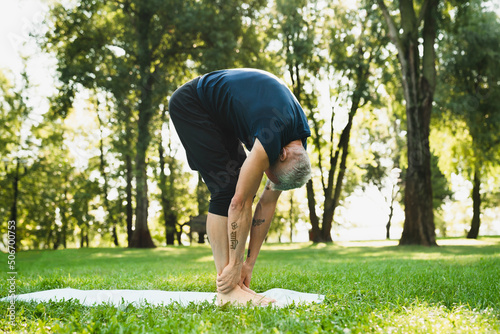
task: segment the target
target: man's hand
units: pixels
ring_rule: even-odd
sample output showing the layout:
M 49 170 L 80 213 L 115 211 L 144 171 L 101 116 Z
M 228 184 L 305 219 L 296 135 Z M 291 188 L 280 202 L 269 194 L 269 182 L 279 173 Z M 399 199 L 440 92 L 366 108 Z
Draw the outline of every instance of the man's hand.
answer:
M 229 292 L 235 288 L 239 284 L 241 277 L 241 265 L 236 265 L 228 264 L 223 270 L 221 274 L 217 276 L 217 289 L 219 293 L 225 294 Z
M 249 288 L 252 276 L 253 267 L 254 266 L 245 261 L 243 264 L 241 272 L 241 278 L 239 284 L 241 286 L 245 285 L 248 289 Z

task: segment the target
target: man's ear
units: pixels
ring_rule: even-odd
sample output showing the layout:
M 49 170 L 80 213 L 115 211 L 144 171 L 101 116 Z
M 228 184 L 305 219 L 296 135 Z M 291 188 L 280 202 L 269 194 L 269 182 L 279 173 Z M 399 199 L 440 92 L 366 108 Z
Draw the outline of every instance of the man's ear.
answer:
M 287 152 L 286 148 L 282 148 L 280 152 L 279 158 L 281 162 L 285 161 L 287 157 Z

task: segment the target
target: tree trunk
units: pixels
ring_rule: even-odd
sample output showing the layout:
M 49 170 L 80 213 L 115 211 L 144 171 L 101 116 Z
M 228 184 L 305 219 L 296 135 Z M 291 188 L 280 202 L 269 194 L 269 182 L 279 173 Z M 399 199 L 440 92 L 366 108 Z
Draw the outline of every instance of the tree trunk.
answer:
M 99 146 L 100 152 L 100 172 L 102 176 L 104 181 L 102 193 L 105 210 L 107 214 L 105 221 L 106 230 L 111 225 L 111 232 L 113 241 L 115 246 L 119 246 L 117 237 L 116 232 L 116 223 L 110 209 L 110 206 L 108 198 L 109 186 L 108 176 L 106 172 L 106 162 L 104 150 L 104 144 L 103 131 L 104 123 L 101 118 L 97 110 L 97 116 L 99 124 L 100 138 L 100 142 Z
M 331 232 L 334 215 L 336 207 L 338 206 L 343 185 L 343 180 L 345 175 L 347 158 L 349 151 L 350 134 L 352 129 L 353 121 L 355 115 L 360 106 L 361 98 L 361 94 L 365 88 L 368 79 L 370 62 L 368 62 L 368 67 L 364 69 L 360 65 L 357 75 L 356 89 L 353 93 L 351 109 L 349 113 L 348 122 L 342 132 L 335 155 L 331 161 L 330 172 L 327 191 L 325 193 L 325 208 L 323 218 L 323 230 L 322 228 L 323 239 L 328 242 L 332 242 Z M 335 184 L 333 188 L 333 183 L 335 172 L 337 168 L 337 164 L 340 151 L 342 152 L 339 168 Z M 360 60 L 364 55 L 360 54 Z
M 430 113 L 431 105 L 425 105 L 420 108 L 407 105 L 407 127 L 408 167 L 406 175 L 405 200 L 405 219 L 403 233 L 400 241 L 400 245 L 410 245 L 415 244 L 419 245 L 436 246 L 435 231 L 433 212 L 431 175 L 430 158 L 430 151 L 428 138 L 429 134 L 429 119 L 426 119 L 421 115 Z M 409 94 L 419 94 L 412 90 Z
M 418 45 L 418 24 L 412 26 L 413 30 L 407 34 L 403 44 L 404 53 L 400 56 L 403 74 L 403 85 L 405 93 L 407 122 L 408 167 L 406 175 L 405 200 L 405 220 L 400 245 L 409 245 L 414 244 L 430 246 L 436 246 L 434 218 L 433 214 L 432 191 L 429 138 L 430 126 L 430 118 L 435 87 L 435 56 L 434 45 L 436 30 L 437 1 L 431 0 L 428 4 L 429 8 L 426 12 L 423 32 L 424 46 L 424 52 L 422 60 L 422 70 L 420 70 Z M 413 3 L 409 1 L 406 5 L 413 7 Z
M 53 246 L 53 250 L 57 250 L 59 246 L 60 240 L 60 233 L 57 233 L 56 241 L 54 242 Z
M 197 201 L 198 211 L 198 215 L 200 215 L 207 214 L 208 210 L 209 202 L 209 195 L 208 190 L 206 186 L 203 181 L 200 173 L 198 173 L 198 181 L 196 189 Z
M 20 241 L 19 225 L 17 219 L 17 205 L 19 192 L 19 188 L 18 188 L 20 176 L 19 177 L 20 162 L 18 157 L 16 160 L 16 170 L 13 181 L 13 200 L 11 208 L 9 220 L 14 222 L 14 232 L 15 238 L 14 249 L 17 250 L 19 249 Z
M 396 184 L 394 184 L 391 193 L 391 199 L 389 208 L 390 210 L 388 217 L 388 221 L 386 225 L 386 239 L 389 240 L 390 240 L 390 230 L 393 216 L 394 212 L 394 203 L 396 195 L 395 194 Z
M 388 33 L 398 50 L 398 54 L 402 75 L 402 81 L 406 105 L 407 127 L 408 167 L 406 175 L 405 201 L 405 219 L 403 232 L 399 245 L 421 245 L 436 246 L 434 219 L 433 215 L 429 136 L 430 118 L 436 79 L 434 46 L 436 34 L 436 21 L 438 0 L 426 0 L 421 10 L 424 10 L 418 18 L 415 12 L 413 0 L 400 0 L 399 5 L 401 28 L 397 28 L 383 0 L 377 0 L 389 28 Z M 421 18 L 425 21 L 422 33 L 423 47 L 422 65 L 420 64 L 419 45 L 419 27 Z
M 132 247 L 131 246 L 133 231 L 132 227 L 133 223 L 133 213 L 132 196 L 133 198 L 132 190 L 133 172 L 132 159 L 130 153 L 125 153 L 126 179 L 126 219 L 127 237 L 127 241 L 128 247 Z M 131 147 L 129 137 L 126 141 L 127 143 L 127 147 Z
M 83 225 L 80 232 L 80 248 L 83 248 L 84 246 L 84 232 Z
M 132 130 L 132 122 L 133 116 L 131 107 L 123 101 L 119 99 L 118 103 L 119 107 L 122 111 L 123 115 L 124 131 L 123 137 L 124 145 L 121 152 L 124 159 L 125 175 L 125 179 L 126 183 L 125 190 L 126 204 L 125 208 L 126 218 L 127 246 L 131 248 L 131 244 L 133 232 L 133 217 L 134 213 L 133 202 L 133 188 L 132 183 L 134 178 L 133 159 L 132 160 L 133 152 L 133 144 L 134 134 Z
M 343 142 L 341 161 L 339 167 L 339 171 L 337 177 L 333 199 L 332 203 L 333 207 L 329 216 L 326 224 L 323 224 L 324 228 L 324 236 L 325 240 L 332 242 L 331 235 L 331 229 L 335 210 L 338 206 L 343 185 L 343 180 L 345 175 L 346 167 L 346 163 L 348 154 L 349 144 L 349 135 L 351 127 L 349 124 L 349 126 L 347 137 L 344 143 Z
M 47 233 L 46 240 L 44 248 L 46 249 L 50 248 L 50 244 L 52 241 L 53 235 L 53 231 L 52 226 L 49 225 L 49 228 Z
M 480 219 L 481 211 L 480 213 L 481 202 L 480 187 L 481 185 L 480 174 L 477 167 L 474 174 L 473 191 L 472 189 L 473 209 L 473 216 L 471 224 L 471 228 L 467 234 L 467 238 L 472 239 L 477 239 L 479 233 L 480 223 Z
M 114 223 L 112 229 L 112 236 L 113 242 L 116 247 L 119 247 L 119 242 L 117 232 L 117 227 L 116 223 Z
M 86 244 L 87 249 L 88 247 L 88 234 L 89 228 L 88 221 L 84 221 L 82 225 L 81 227 L 80 225 L 80 238 L 81 236 L 80 243 L 80 248 L 84 248 Z
M 174 218 L 172 214 L 169 214 L 167 218 L 165 218 L 166 238 L 166 244 L 169 245 L 174 245 L 175 239 L 176 230 L 175 226 L 176 222 L 175 216 Z
M 388 221 L 386 225 L 386 239 L 389 240 L 390 240 L 390 230 L 392 221 L 393 213 L 394 209 L 392 203 L 390 207 L 390 212 L 388 217 Z
M 306 185 L 307 196 L 310 222 L 312 226 L 312 228 L 309 233 L 309 240 L 315 243 L 322 242 L 322 236 L 319 222 L 319 218 L 316 212 L 316 201 L 314 191 L 313 182 L 311 178 Z M 291 79 L 292 80 L 293 92 L 300 104 L 301 102 L 301 95 L 302 87 L 299 70 L 298 64 L 293 65 L 293 62 L 288 64 L 288 67 Z M 287 36 L 287 45 L 290 45 L 290 41 Z M 289 50 L 288 46 L 286 50 Z
M 137 32 L 139 50 L 138 55 L 139 70 L 141 80 L 138 126 L 138 135 L 136 147 L 136 162 L 135 167 L 136 175 L 136 217 L 135 228 L 132 239 L 131 247 L 142 248 L 151 248 L 155 247 L 148 227 L 148 202 L 147 169 L 146 154 L 151 138 L 149 127 L 150 121 L 153 115 L 152 94 L 153 77 L 151 73 L 151 53 L 149 43 L 149 25 L 152 14 L 151 9 L 144 6 L 138 10 L 137 24 L 136 28 Z
M 67 189 L 65 185 L 63 196 L 63 201 L 61 201 L 60 212 L 62 226 L 61 229 L 61 243 L 66 250 L 67 246 L 67 235 L 68 227 L 69 223 L 67 215 L 67 211 L 66 206 L 68 203 Z M 64 178 L 65 184 L 68 184 L 68 178 L 67 173 Z
M 150 232 L 147 224 L 148 214 L 148 202 L 147 193 L 148 195 L 145 155 L 145 151 L 139 153 L 141 150 L 138 146 L 138 156 L 136 163 L 136 168 L 137 172 L 136 177 L 136 216 L 135 229 L 132 236 L 131 247 L 138 248 L 154 248 L 155 246 L 152 240 Z
M 205 242 L 205 233 L 199 232 L 198 233 L 198 244 L 204 244 Z
M 183 245 L 181 241 L 182 233 L 182 227 L 184 226 L 180 226 L 180 227 L 179 231 L 176 231 L 175 234 L 177 241 L 179 246 Z M 191 244 L 191 239 L 190 242 Z
M 328 193 L 330 198 L 327 202 L 325 199 L 325 208 L 323 217 L 322 236 L 323 240 L 327 242 L 332 242 L 331 233 L 332 226 L 335 210 L 338 205 L 342 188 L 343 180 L 345 173 L 349 146 L 350 134 L 354 116 L 359 106 L 359 98 L 355 98 L 353 101 L 347 124 L 343 130 L 339 142 L 338 147 L 333 160 L 334 165 L 330 166 L 332 174 L 329 179 L 333 180 L 337 164 L 339 152 L 342 151 L 341 160 L 339 167 L 339 170 L 335 184 L 333 188 L 333 182 L 329 180 L 329 189 Z
M 161 204 L 163 212 L 164 223 L 166 236 L 166 245 L 172 245 L 174 244 L 176 228 L 175 230 L 176 218 L 173 212 L 172 198 L 172 191 L 169 192 L 167 188 L 167 177 L 165 171 L 165 158 L 162 137 L 158 147 L 159 158 L 160 172 L 160 182 L 159 186 L 161 193 Z M 166 122 L 166 109 L 164 107 L 161 114 L 162 123 Z M 170 174 L 173 174 L 172 168 L 170 168 Z M 173 185 L 174 180 L 171 180 L 170 184 Z
M 87 222 L 86 224 L 86 231 L 84 237 L 85 237 L 84 239 L 85 247 L 88 248 L 89 248 L 89 226 Z
M 307 183 L 306 186 L 308 203 L 309 213 L 310 222 L 312 226 L 309 237 L 310 241 L 317 243 L 322 241 L 319 226 L 319 220 L 315 210 L 316 202 L 313 187 L 313 182 L 311 178 Z

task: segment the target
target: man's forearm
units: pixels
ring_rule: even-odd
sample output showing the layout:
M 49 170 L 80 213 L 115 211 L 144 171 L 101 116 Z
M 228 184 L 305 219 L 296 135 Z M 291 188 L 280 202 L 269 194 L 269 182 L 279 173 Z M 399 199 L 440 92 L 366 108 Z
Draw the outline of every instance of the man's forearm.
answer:
M 251 202 L 246 204 L 240 208 L 230 208 L 228 215 L 228 229 L 229 251 L 229 264 L 235 266 L 241 265 L 244 260 L 244 254 L 246 242 L 250 228 L 251 220 L 252 207 Z
M 228 214 L 228 228 L 227 230 L 229 242 L 228 246 L 228 262 L 221 273 L 217 278 L 217 288 L 219 293 L 227 293 L 233 289 L 240 282 L 242 269 L 244 261 L 244 254 L 245 246 L 251 223 L 251 211 L 252 207 L 251 202 L 239 205 L 235 205 L 231 204 Z
M 259 202 L 256 207 L 252 222 L 251 230 L 250 235 L 250 240 L 248 249 L 247 258 L 246 262 L 253 266 L 256 261 L 262 245 L 268 233 L 271 221 L 275 211 L 276 206 L 276 202 L 274 202 L 263 204 Z

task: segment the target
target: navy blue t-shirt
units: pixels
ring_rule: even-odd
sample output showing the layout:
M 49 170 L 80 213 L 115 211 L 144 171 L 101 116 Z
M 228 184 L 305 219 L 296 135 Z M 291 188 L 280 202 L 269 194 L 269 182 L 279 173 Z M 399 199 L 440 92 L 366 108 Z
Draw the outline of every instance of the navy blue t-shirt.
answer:
M 229 69 L 209 73 L 201 77 L 197 85 L 197 89 L 200 100 L 224 131 L 232 131 L 250 151 L 253 146 L 255 138 L 259 139 L 267 154 L 271 165 L 278 159 L 281 149 L 292 141 L 300 139 L 306 149 L 306 140 L 311 134 L 303 109 L 286 85 L 275 76 L 267 72 L 254 69 Z

